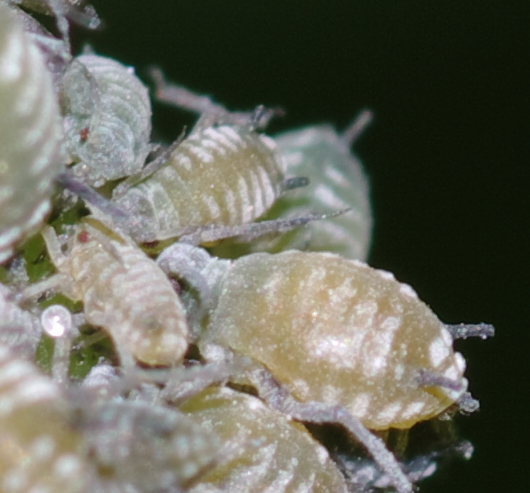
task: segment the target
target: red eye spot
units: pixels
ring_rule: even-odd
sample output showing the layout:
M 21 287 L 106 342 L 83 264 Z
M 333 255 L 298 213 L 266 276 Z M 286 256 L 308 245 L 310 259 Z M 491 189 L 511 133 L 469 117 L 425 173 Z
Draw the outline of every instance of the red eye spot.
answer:
M 153 241 L 149 242 L 146 242 L 142 244 L 148 249 L 156 248 L 158 246 L 159 242 L 160 241 Z
M 87 243 L 89 240 L 89 234 L 87 231 L 83 231 L 78 234 L 78 241 L 82 243 Z
M 85 128 L 83 128 L 80 132 L 80 138 L 82 142 L 86 142 L 86 141 L 88 138 L 89 132 L 89 128 L 87 127 Z

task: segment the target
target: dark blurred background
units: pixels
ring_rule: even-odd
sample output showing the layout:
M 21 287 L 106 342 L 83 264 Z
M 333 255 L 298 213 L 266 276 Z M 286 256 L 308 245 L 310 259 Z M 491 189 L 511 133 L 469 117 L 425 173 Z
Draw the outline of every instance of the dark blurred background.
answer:
M 74 37 L 79 48 L 88 41 L 98 52 L 135 66 L 143 80 L 151 63 L 161 66 L 169 78 L 199 92 L 206 92 L 233 109 L 249 109 L 260 103 L 284 108 L 288 114 L 270 127 L 271 133 L 306 124 L 330 121 L 342 129 L 362 108 L 372 108 L 376 120 L 355 146 L 371 178 L 376 227 L 370 263 L 394 272 L 399 280 L 409 282 L 444 322 L 489 322 L 495 324 L 498 333 L 492 341 L 468 340 L 457 344 L 468 360 L 470 387 L 483 409 L 474 416 L 457 418 L 461 435 L 472 441 L 477 449 L 471 462 L 456 461 L 421 485 L 421 492 L 527 492 L 528 436 L 529 312 L 529 172 L 528 118 L 530 107 L 530 2 L 498 0 L 433 1 L 324 0 L 173 0 L 93 0 L 93 4 L 106 24 L 104 31 L 88 33 L 78 29 Z M 168 107 L 156 104 L 154 121 L 158 139 L 171 140 L 193 119 Z

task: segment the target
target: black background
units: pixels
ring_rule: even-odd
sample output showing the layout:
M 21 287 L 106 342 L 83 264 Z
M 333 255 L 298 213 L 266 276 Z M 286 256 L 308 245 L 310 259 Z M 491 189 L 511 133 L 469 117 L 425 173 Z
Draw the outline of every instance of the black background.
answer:
M 355 146 L 371 178 L 376 223 L 371 264 L 394 272 L 399 280 L 409 282 L 446 323 L 486 321 L 496 324 L 497 336 L 490 341 L 473 340 L 457 343 L 468 362 L 471 389 L 483 406 L 477 415 L 459 418 L 460 434 L 473 442 L 477 450 L 471 462 L 456 462 L 421 485 L 421 492 L 527 492 L 528 452 L 529 287 L 529 173 L 528 131 L 530 67 L 529 58 L 530 5 L 529 1 L 329 0 L 165 0 L 94 0 L 93 4 L 106 23 L 105 29 L 91 34 L 77 30 L 74 36 L 78 48 L 87 40 L 98 52 L 134 66 L 144 79 L 148 65 L 159 64 L 170 78 L 199 92 L 207 92 L 232 109 L 249 109 L 259 103 L 285 108 L 287 116 L 271 125 L 271 132 L 329 120 L 342 129 L 361 108 L 372 108 L 377 118 Z M 154 105 L 157 138 L 172 140 L 191 119 L 170 108 Z

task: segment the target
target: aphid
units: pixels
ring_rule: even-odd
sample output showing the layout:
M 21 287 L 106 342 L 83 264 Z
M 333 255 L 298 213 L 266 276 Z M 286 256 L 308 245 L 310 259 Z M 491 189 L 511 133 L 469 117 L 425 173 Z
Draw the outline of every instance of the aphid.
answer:
M 181 491 L 180 487 L 186 487 L 191 484 L 216 463 L 222 450 L 222 445 L 215 433 L 202 427 L 191 418 L 175 409 L 162 406 L 124 400 L 126 401 L 110 401 L 99 406 L 91 412 L 85 412 L 78 425 L 81 429 L 86 430 L 85 443 L 93 462 L 97 466 L 98 474 L 93 491 L 106 491 L 131 491 L 125 486 L 136 488 L 132 491 L 152 493 L 163 491 Z M 169 488 L 180 488 L 175 490 Z
M 5 493 L 24 493 L 32 491 L 59 491 L 67 493 L 85 493 L 86 480 L 93 472 L 84 455 L 84 448 L 82 437 L 71 424 L 69 406 L 56 383 L 39 372 L 37 368 L 28 361 L 15 357 L 5 346 L 0 346 L 0 492 Z
M 245 126 L 225 125 L 204 127 L 199 123 L 193 132 L 172 152 L 166 165 L 116 199 L 116 204 L 131 214 L 136 222 L 130 234 L 139 242 L 148 242 L 176 237 L 191 233 L 201 228 L 216 227 L 234 227 L 253 222 L 267 211 L 284 190 L 284 165 L 272 140 L 253 131 L 251 123 Z
M 370 118 L 370 112 L 363 112 L 341 136 L 329 125 L 313 126 L 287 132 L 275 137 L 276 144 L 287 165 L 287 174 L 294 176 L 305 176 L 309 178 L 309 185 L 291 192 L 279 198 L 266 216 L 267 220 L 288 215 L 303 215 L 314 210 L 329 211 L 350 208 L 349 213 L 323 221 L 312 222 L 304 228 L 300 228 L 269 239 L 263 238 L 250 245 L 252 251 L 267 251 L 274 253 L 290 249 L 296 249 L 312 251 L 328 251 L 340 254 L 347 258 L 366 260 L 370 243 L 372 224 L 372 215 L 370 207 L 368 182 L 359 160 L 349 151 L 353 142 Z
M 63 88 L 62 93 L 66 147 L 69 154 L 69 162 L 75 163 L 73 169 L 76 175 L 88 183 L 99 187 L 108 181 L 139 173 L 150 150 L 149 142 L 151 129 L 151 107 L 147 89 L 136 76 L 132 67 L 127 67 L 112 59 L 95 55 L 81 55 L 71 62 L 62 79 Z
M 60 145 L 62 130 L 59 108 L 54 92 L 52 79 L 47 70 L 40 51 L 24 31 L 22 26 L 7 5 L 0 3 L 0 171 L 1 175 L 0 194 L 0 262 L 5 262 L 13 253 L 14 247 L 20 240 L 34 232 L 40 225 L 49 211 L 53 180 L 61 170 Z
M 104 328 L 111 336 L 122 359 L 127 360 L 128 352 L 144 363 L 156 365 L 179 364 L 188 346 L 188 326 L 182 305 L 170 282 L 157 265 L 129 238 L 111 230 L 93 218 L 86 218 L 76 226 L 70 240 L 68 252 L 64 255 L 52 227 L 46 227 L 43 231 L 49 254 L 60 274 L 30 287 L 25 292 L 25 297 L 33 297 L 47 289 L 59 289 L 70 298 L 84 303 L 84 311 L 87 323 Z
M 241 492 L 250 493 L 260 493 L 267 491 L 278 493 L 346 493 L 346 486 L 343 476 L 330 458 L 327 450 L 314 439 L 302 425 L 289 420 L 282 414 L 268 407 L 256 397 L 224 388 L 211 388 L 190 399 L 180 406 L 194 421 L 213 431 L 226 443 L 238 443 L 237 452 L 231 458 L 211 469 L 189 493 L 197 493 L 207 491 L 215 491 L 219 493 Z
M 408 428 L 416 423 L 438 415 L 457 401 L 467 409 L 476 409 L 476 402 L 465 393 L 468 382 L 463 376 L 465 361 L 462 355 L 453 351 L 451 332 L 417 296 L 410 286 L 398 283 L 390 273 L 374 269 L 359 261 L 345 259 L 335 254 L 289 251 L 278 254 L 253 254 L 238 259 L 231 264 L 227 261 L 204 263 L 200 274 L 216 283 L 214 307 L 199 345 L 206 359 L 214 360 L 243 355 L 264 366 L 247 371 L 247 375 L 263 397 L 274 406 L 303 421 L 336 422 L 344 426 L 366 446 L 400 492 L 410 492 L 411 485 L 382 441 L 366 429 Z M 169 259 L 188 254 L 176 243 L 162 253 L 158 263 L 171 269 Z M 479 326 L 482 336 L 492 332 L 491 326 Z M 269 371 L 280 385 L 271 380 Z

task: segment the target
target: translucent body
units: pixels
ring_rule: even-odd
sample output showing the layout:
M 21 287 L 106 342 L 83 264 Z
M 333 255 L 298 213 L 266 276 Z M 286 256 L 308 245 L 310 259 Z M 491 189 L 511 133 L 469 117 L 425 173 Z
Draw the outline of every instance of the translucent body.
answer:
M 140 171 L 150 150 L 149 142 L 151 129 L 151 106 L 147 89 L 134 73 L 134 69 L 123 65 L 115 60 L 95 55 L 81 55 L 73 60 L 63 76 L 63 104 L 65 115 L 64 123 L 66 138 L 66 145 L 70 162 L 78 163 L 74 166 L 75 173 L 89 183 L 99 187 L 107 181 L 131 175 Z
M 14 302 L 12 291 L 6 286 L 0 283 L 0 345 L 6 346 L 12 350 L 18 355 L 22 355 L 29 359 L 33 358 L 41 338 L 42 330 L 40 320 L 34 315 L 29 312 L 22 309 Z
M 11 354 L 5 347 L 0 346 L 0 493 L 25 493 L 31 491 L 60 491 L 66 493 L 84 493 L 87 479 L 93 473 L 84 456 L 81 436 L 69 423 L 68 406 L 55 382 L 41 374 L 32 364 Z
M 346 487 L 342 475 L 330 459 L 327 450 L 314 439 L 303 426 L 288 420 L 284 415 L 270 409 L 255 397 L 225 388 L 207 390 L 184 403 L 180 408 L 191 417 L 206 428 L 215 431 L 225 442 L 238 443 L 238 451 L 235 456 L 221 463 L 202 478 L 199 484 L 191 489 L 191 493 L 221 492 L 232 493 L 260 493 L 264 492 L 285 493 L 346 493 Z
M 217 127 L 195 129 L 190 136 L 181 143 L 171 156 L 167 165 L 117 199 L 117 204 L 135 217 L 138 224 L 132 231 L 133 238 L 141 242 L 162 240 L 195 231 L 198 227 L 211 225 L 234 226 L 252 222 L 268 210 L 282 191 L 284 166 L 271 139 L 253 132 L 249 127 L 221 125 Z
M 212 342 L 249 356 L 264 364 L 281 383 L 300 401 L 314 401 L 343 406 L 370 429 L 407 428 L 419 421 L 438 415 L 461 396 L 467 387 L 467 381 L 463 376 L 466 360 L 452 349 L 452 339 L 445 327 L 409 286 L 396 281 L 390 273 L 376 270 L 361 262 L 347 260 L 333 254 L 290 251 L 279 254 L 254 254 L 238 259 L 228 272 L 220 289 L 219 302 L 212 315 L 205 342 Z M 423 371 L 432 371 L 458 384 L 458 390 L 432 385 L 421 385 L 421 376 Z
M 0 3 L 0 211 L 0 263 L 12 256 L 14 244 L 35 231 L 42 222 L 50 209 L 50 199 L 54 177 L 62 170 L 59 150 L 62 132 L 59 108 L 54 92 L 52 78 L 48 72 L 40 51 L 24 31 L 21 24 L 6 4 Z
M 86 320 L 91 324 L 102 327 L 111 334 L 119 352 L 121 345 L 141 362 L 160 365 L 175 364 L 181 361 L 188 345 L 188 328 L 184 311 L 179 299 L 170 282 L 160 269 L 132 240 L 111 231 L 96 220 L 89 219 L 77 225 L 66 257 L 59 256 L 51 243 L 49 229 L 45 238 L 53 261 L 62 275 L 60 288 L 63 293 L 75 300 L 83 301 Z
M 315 251 L 328 251 L 340 254 L 346 258 L 366 260 L 370 244 L 372 225 L 372 215 L 370 206 L 368 181 L 360 162 L 350 151 L 348 146 L 330 125 L 320 125 L 287 132 L 274 137 L 278 147 L 287 164 L 287 173 L 291 176 L 304 176 L 309 178 L 310 182 L 308 186 L 293 191 L 280 198 L 266 217 L 273 218 L 287 215 L 300 216 L 312 211 L 327 212 L 351 208 L 348 213 L 325 220 L 311 223 L 304 228 L 294 230 L 285 234 L 268 244 L 263 241 L 254 243 L 253 252 L 265 249 L 271 253 L 292 249 Z

